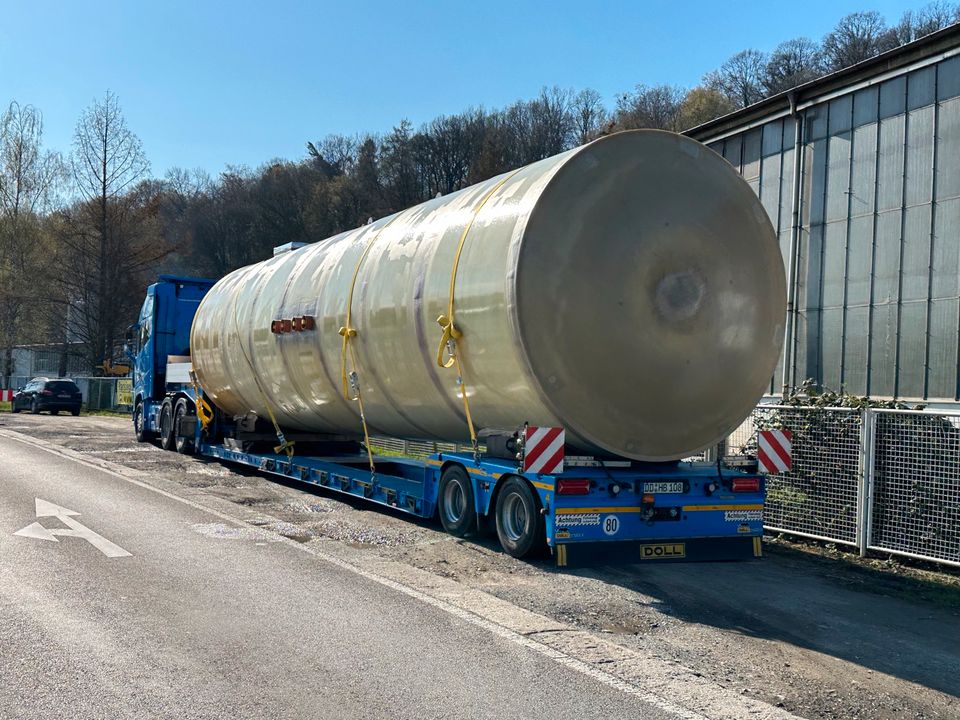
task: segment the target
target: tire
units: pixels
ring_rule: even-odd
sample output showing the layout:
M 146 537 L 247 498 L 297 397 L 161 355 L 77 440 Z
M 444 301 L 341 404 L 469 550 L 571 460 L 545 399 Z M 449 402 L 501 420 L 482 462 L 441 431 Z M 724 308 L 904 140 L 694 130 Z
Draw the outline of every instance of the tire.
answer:
M 78 407 L 79 408 L 71 409 L 71 414 L 75 417 L 79 416 L 82 410 Z
M 15 400 L 14 399 L 11 403 L 11 411 L 13 414 L 17 414 L 21 411 L 17 404 Z
M 173 429 L 175 448 L 178 453 L 186 455 L 192 455 L 195 451 L 195 443 L 193 438 L 181 437 L 179 433 L 182 418 L 191 414 L 186 400 L 182 399 L 177 402 L 174 414 Z
M 540 502 L 529 483 L 521 478 L 514 476 L 507 479 L 498 494 L 495 508 L 496 530 L 501 545 L 508 554 L 516 558 L 522 558 L 542 552 L 546 545 L 545 521 L 541 511 Z
M 438 511 L 442 525 L 449 534 L 458 537 L 468 537 L 477 527 L 477 518 L 472 481 L 464 468 L 458 465 L 451 465 L 443 471 L 440 482 L 438 501 Z
M 154 438 L 154 434 L 146 429 L 145 417 L 142 402 L 136 404 L 134 411 L 133 420 L 135 434 L 137 441 L 143 443 L 148 442 Z
M 164 402 L 161 408 L 159 421 L 160 429 L 159 436 L 162 449 L 169 451 L 175 450 L 173 419 L 173 410 L 170 402 Z
M 31 414 L 40 414 L 40 409 L 36 399 L 32 399 L 30 409 Z
M 52 415 L 58 415 L 60 411 L 58 409 L 54 409 L 50 411 L 51 416 Z

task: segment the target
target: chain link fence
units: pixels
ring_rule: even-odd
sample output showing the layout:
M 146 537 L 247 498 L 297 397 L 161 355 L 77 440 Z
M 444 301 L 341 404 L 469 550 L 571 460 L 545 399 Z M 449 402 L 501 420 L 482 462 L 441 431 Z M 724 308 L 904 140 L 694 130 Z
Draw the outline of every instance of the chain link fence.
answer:
M 727 445 L 732 454 L 756 452 L 756 432 L 767 429 L 786 429 L 792 432 L 792 465 L 789 472 L 767 475 L 765 529 L 857 547 L 863 555 L 871 549 L 960 567 L 960 411 L 912 411 L 865 408 L 806 407 L 768 405 L 756 407 L 749 420 L 730 436 Z

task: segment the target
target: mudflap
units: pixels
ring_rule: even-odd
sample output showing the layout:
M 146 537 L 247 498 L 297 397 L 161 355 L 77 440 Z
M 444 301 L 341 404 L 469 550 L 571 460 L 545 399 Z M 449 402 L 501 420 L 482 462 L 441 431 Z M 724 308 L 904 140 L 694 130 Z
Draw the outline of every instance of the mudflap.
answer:
M 752 559 L 762 557 L 762 538 L 758 536 L 726 538 L 707 538 L 653 541 L 631 541 L 557 544 L 553 553 L 557 568 L 573 568 L 609 565 L 640 564 L 656 564 L 668 562 L 733 561 Z

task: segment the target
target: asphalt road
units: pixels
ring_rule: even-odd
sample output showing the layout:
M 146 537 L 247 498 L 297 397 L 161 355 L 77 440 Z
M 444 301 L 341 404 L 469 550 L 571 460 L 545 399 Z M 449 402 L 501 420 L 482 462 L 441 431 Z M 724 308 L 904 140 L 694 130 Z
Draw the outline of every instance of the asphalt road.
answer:
M 232 525 L 215 515 L 91 467 L 0 436 L 0 718 L 444 718 L 672 718 L 676 716 L 446 612 L 311 555 L 254 528 Z M 106 553 L 85 538 L 48 532 L 78 532 L 77 527 L 89 529 L 130 554 Z M 80 514 L 37 517 L 36 498 Z

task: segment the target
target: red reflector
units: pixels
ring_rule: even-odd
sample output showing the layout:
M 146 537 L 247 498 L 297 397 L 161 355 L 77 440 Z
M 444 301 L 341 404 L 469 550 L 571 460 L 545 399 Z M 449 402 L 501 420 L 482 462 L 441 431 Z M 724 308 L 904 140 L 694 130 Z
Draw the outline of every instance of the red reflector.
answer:
M 587 494 L 590 490 L 590 479 L 561 479 L 557 481 L 556 492 L 559 495 L 580 495 Z
M 731 488 L 733 492 L 760 492 L 760 479 L 755 477 L 752 478 L 736 478 L 732 480 Z

